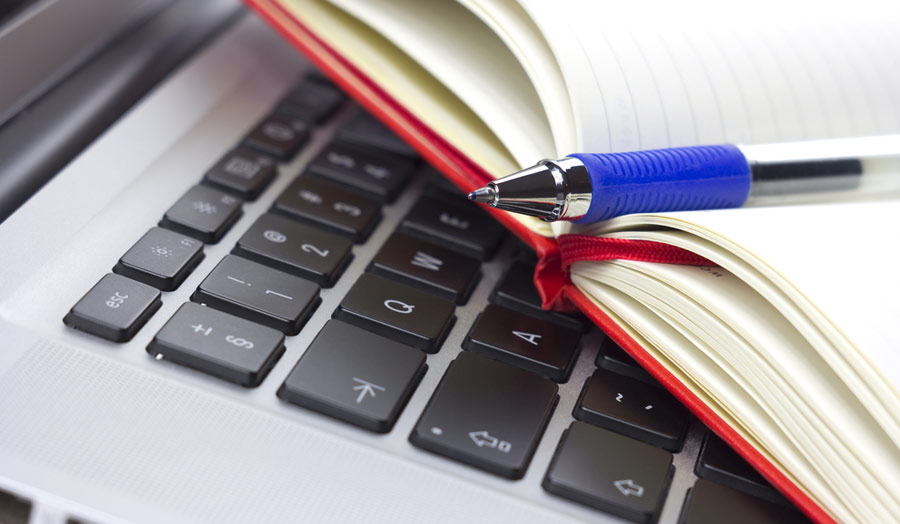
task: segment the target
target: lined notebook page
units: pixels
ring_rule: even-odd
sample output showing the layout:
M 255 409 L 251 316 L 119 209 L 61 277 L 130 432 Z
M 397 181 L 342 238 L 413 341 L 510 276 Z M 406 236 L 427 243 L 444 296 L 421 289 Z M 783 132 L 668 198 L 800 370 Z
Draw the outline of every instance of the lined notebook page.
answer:
M 519 0 L 540 28 L 560 64 L 569 90 L 584 151 L 605 152 L 718 142 L 755 143 L 899 132 L 900 124 L 900 4 L 893 2 L 856 1 L 850 6 L 832 3 L 758 1 L 738 4 L 696 1 L 655 3 L 582 0 Z

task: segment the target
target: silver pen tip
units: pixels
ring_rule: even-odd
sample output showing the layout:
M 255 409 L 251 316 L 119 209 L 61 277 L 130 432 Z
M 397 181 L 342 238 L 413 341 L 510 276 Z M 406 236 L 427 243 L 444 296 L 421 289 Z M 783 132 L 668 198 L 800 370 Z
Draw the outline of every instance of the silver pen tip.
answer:
M 485 203 L 491 205 L 495 205 L 496 192 L 491 186 L 487 186 L 471 192 L 467 195 L 469 199 L 477 202 Z

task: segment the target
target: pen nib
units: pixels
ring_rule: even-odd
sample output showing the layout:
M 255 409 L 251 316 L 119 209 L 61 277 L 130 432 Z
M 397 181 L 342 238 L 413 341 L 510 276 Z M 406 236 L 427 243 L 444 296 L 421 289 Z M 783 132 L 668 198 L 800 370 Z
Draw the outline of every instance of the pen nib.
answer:
M 468 198 L 474 201 L 488 204 L 493 206 L 495 204 L 496 192 L 491 186 L 487 186 L 476 190 L 468 194 Z

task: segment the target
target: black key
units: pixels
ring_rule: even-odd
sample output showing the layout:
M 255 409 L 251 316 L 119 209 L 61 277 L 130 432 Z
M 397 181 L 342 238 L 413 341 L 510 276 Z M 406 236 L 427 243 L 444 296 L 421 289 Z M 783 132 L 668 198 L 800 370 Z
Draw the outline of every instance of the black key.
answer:
M 430 292 L 459 304 L 465 303 L 478 280 L 481 264 L 479 260 L 461 254 L 397 231 L 384 244 L 369 266 L 370 272 L 400 280 L 413 286 Z
M 774 502 L 784 502 L 784 497 L 749 464 L 720 438 L 710 431 L 706 436 L 695 470 L 697 476 L 740 490 L 755 496 L 765 498 Z
M 313 280 L 324 287 L 331 287 L 352 259 L 351 248 L 352 244 L 349 240 L 307 226 L 283 217 L 271 214 L 263 214 L 241 238 L 234 249 L 233 253 L 283 271 Z
M 368 330 L 430 353 L 436 353 L 455 321 L 454 306 L 452 302 L 372 274 L 363 274 L 357 281 L 334 312 L 333 317 L 351 323 Z
M 650 384 L 659 385 L 657 381 L 644 369 L 613 340 L 607 337 L 601 344 L 596 359 L 596 365 L 601 368 L 621 374 L 644 382 Z
M 439 198 L 444 198 L 457 203 L 466 198 L 466 194 L 445 176 L 429 165 L 424 168 L 427 183 L 425 187 L 425 194 Z
M 0 490 L 0 521 L 4 524 L 28 524 L 30 518 L 32 507 L 31 501 L 4 490 Z
M 192 303 L 184 303 L 162 328 L 148 346 L 147 351 L 159 360 L 165 359 L 246 387 L 258 386 L 284 352 L 284 335 L 278 331 L 211 308 Z
M 510 479 L 518 479 L 523 477 L 558 399 L 556 384 L 512 366 L 463 351 L 450 365 L 410 436 L 410 442 L 421 448 Z
M 73 328 L 116 342 L 124 342 L 130 340 L 134 335 L 159 308 L 162 304 L 160 291 L 152 287 L 117 274 L 107 274 L 82 297 L 63 319 L 64 323 Z
M 494 305 L 489 305 L 479 316 L 463 342 L 463 348 L 509 363 L 559 382 L 567 380 L 577 356 L 581 336 L 579 332 L 565 328 L 556 324 Z
M 521 241 L 517 241 L 512 255 L 518 260 L 524 261 L 532 268 L 538 263 L 538 257 L 533 248 Z
M 279 330 L 289 335 L 297 334 L 321 301 L 319 294 L 320 287 L 313 283 L 229 254 L 216 267 L 199 286 L 192 296 L 192 300 Z
M 326 181 L 306 176 L 296 178 L 274 203 L 273 209 L 278 212 L 304 221 L 350 238 L 358 243 L 366 239 L 381 218 L 381 203 L 377 201 L 346 189 Z
M 320 124 L 333 114 L 345 99 L 344 94 L 337 88 L 312 79 L 308 78 L 302 81 L 283 98 L 276 107 L 276 113 L 299 119 L 310 124 Z
M 168 229 L 191 236 L 207 243 L 217 243 L 228 230 L 241 215 L 241 207 L 242 201 L 238 198 L 213 188 L 205 186 L 194 186 L 167 211 L 159 225 Z
M 114 268 L 114 272 L 155 287 L 164 291 L 171 291 L 177 288 L 199 263 L 204 258 L 203 245 L 200 241 L 163 228 L 153 227 L 123 255 Z
M 242 145 L 256 150 L 284 161 L 290 160 L 299 150 L 308 139 L 310 135 L 308 128 L 301 120 L 283 115 L 273 114 L 268 116 L 257 125 L 244 139 Z
M 369 113 L 359 110 L 349 121 L 339 133 L 338 138 L 342 141 L 366 147 L 370 147 L 406 157 L 415 161 L 418 157 L 414 149 Z
M 336 320 L 330 320 L 307 349 L 278 392 L 279 398 L 379 433 L 389 433 L 426 370 L 424 354 L 415 349 Z
M 503 277 L 493 291 L 489 299 L 493 303 L 529 314 L 536 315 L 569 328 L 585 332 L 589 326 L 583 317 L 542 310 L 540 295 L 534 285 L 533 276 L 535 264 L 517 260 L 510 265 Z
M 366 149 L 351 145 L 332 143 L 321 151 L 308 166 L 307 174 L 325 178 L 374 196 L 383 201 L 393 201 L 405 185 L 414 167 L 414 162 L 404 157 L 372 149 Z
M 318 69 L 314 69 L 307 74 L 306 80 L 312 81 L 317 83 L 331 87 L 335 89 L 338 89 L 337 85 L 324 73 Z
M 620 435 L 580 422 L 573 422 L 564 434 L 555 453 L 542 485 L 545 490 L 551 493 L 613 514 L 623 518 L 643 523 L 655 522 L 660 510 L 674 470 L 672 454 L 668 452 Z
M 407 215 L 401 224 L 400 229 L 424 238 L 434 240 L 449 247 L 483 260 L 491 258 L 503 236 L 504 228 L 480 210 L 467 203 L 454 204 L 441 199 L 425 196 L 420 199 Z
M 759 523 L 774 524 L 790 524 L 811 522 L 795 508 L 770 502 L 729 488 L 704 479 L 699 479 L 689 491 L 679 519 L 679 524 L 718 524 L 725 522 L 732 524 L 755 524 Z
M 650 386 L 637 380 L 598 368 L 586 382 L 573 414 L 576 419 L 600 426 L 669 450 L 676 451 L 680 449 L 688 426 L 689 418 L 686 410 L 678 401 L 662 388 Z
M 274 178 L 277 170 L 275 161 L 271 158 L 246 148 L 238 147 L 228 153 L 207 172 L 204 178 L 205 182 L 236 194 L 247 200 L 255 200 Z

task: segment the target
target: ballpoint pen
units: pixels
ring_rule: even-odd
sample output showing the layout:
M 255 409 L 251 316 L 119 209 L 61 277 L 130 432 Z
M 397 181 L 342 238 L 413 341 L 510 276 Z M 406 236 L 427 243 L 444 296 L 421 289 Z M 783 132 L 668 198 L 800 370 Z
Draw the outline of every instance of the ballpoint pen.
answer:
M 512 212 L 538 217 L 546 221 L 567 220 L 582 223 L 596 222 L 624 214 L 737 207 L 755 205 L 792 204 L 900 196 L 900 135 L 879 136 L 740 146 L 732 145 L 697 146 L 608 154 L 574 154 L 559 160 L 544 160 L 534 166 L 493 181 L 469 194 L 469 199 Z

